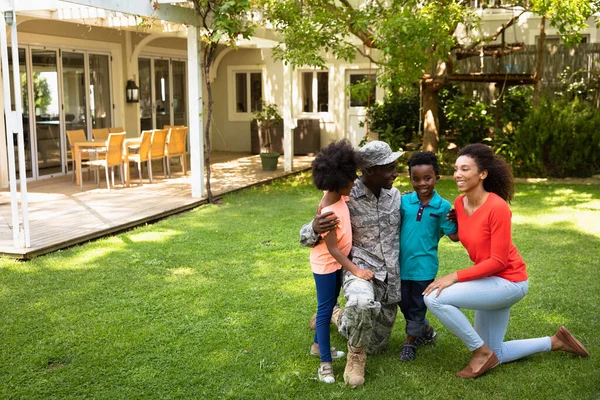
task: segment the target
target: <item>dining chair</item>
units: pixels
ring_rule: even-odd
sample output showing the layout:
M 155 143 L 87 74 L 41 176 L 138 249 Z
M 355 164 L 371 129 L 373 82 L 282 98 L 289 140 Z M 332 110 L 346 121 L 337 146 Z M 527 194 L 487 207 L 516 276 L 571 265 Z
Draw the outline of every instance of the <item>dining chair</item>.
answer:
M 170 179 L 171 175 L 171 171 L 169 159 L 171 157 L 180 157 L 180 161 L 183 169 L 184 177 L 186 174 L 186 168 L 185 164 L 186 156 L 186 141 L 188 128 L 184 127 L 180 128 L 171 128 L 168 135 L 166 145 L 166 154 L 165 154 L 168 176 Z
M 69 147 L 70 152 L 67 153 L 67 173 L 68 171 L 68 165 L 71 161 L 72 171 L 72 182 L 76 181 L 75 180 L 75 163 L 74 146 L 75 142 L 80 142 L 87 141 L 86 135 L 83 129 L 77 130 L 67 130 L 66 133 L 68 141 Z M 81 157 L 82 161 L 91 159 L 97 157 L 98 153 L 98 149 L 85 149 L 81 151 Z
M 109 129 L 108 127 L 108 132 L 111 133 L 119 133 L 126 132 L 124 128 L 122 127 L 110 127 Z
M 98 128 L 96 129 L 92 129 L 92 134 L 94 141 L 105 141 L 108 139 L 109 133 L 109 129 L 107 128 Z
M 109 171 L 110 167 L 113 186 L 114 186 L 114 167 L 119 165 L 121 180 L 124 187 L 123 149 L 123 145 L 126 134 L 124 133 L 110 133 L 106 142 L 106 159 L 90 160 L 85 162 L 85 164 L 91 167 L 95 167 L 99 173 L 100 167 L 104 167 L 106 176 L 107 187 L 110 192 Z M 80 176 L 81 191 L 83 189 L 83 184 Z M 100 186 L 100 179 L 98 179 L 98 186 Z M 81 168 L 80 173 L 81 175 Z
M 126 157 L 123 162 L 130 163 L 128 162 L 132 161 L 137 163 L 138 172 L 140 180 L 140 186 L 144 185 L 143 184 L 142 179 L 142 164 L 144 161 L 147 163 L 147 167 L 148 171 L 151 171 L 151 162 L 149 157 L 151 142 L 153 131 L 151 130 L 142 131 L 140 138 L 141 138 L 137 153 L 132 154 L 126 153 Z M 148 172 L 149 176 L 151 176 L 151 172 Z
M 162 159 L 163 168 L 163 172 L 166 177 L 165 156 L 165 147 L 167 135 L 169 130 L 167 129 L 157 129 L 153 131 L 149 156 L 150 162 L 150 168 L 151 166 L 152 160 L 158 159 Z M 152 183 L 153 177 L 152 168 L 149 169 L 150 182 Z

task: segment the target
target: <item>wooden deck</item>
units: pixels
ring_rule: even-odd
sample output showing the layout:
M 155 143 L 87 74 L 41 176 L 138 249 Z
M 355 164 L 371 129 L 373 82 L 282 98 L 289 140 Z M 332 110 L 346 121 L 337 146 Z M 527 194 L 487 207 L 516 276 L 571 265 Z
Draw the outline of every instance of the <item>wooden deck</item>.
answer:
M 115 188 L 107 192 L 105 180 L 101 180 L 100 188 L 84 174 L 84 192 L 80 191 L 78 186 L 72 183 L 70 175 L 62 177 L 30 182 L 28 188 L 31 247 L 19 249 L 13 248 L 10 194 L 7 188 L 0 191 L 0 255 L 26 259 L 118 232 L 205 204 L 207 199 L 191 198 L 190 172 L 184 177 L 179 165 L 172 166 L 172 179 L 165 179 L 156 162 L 153 185 L 146 178 L 140 187 L 136 169 L 132 170 L 132 187 L 123 188 L 118 180 Z M 212 191 L 215 197 L 291 174 L 283 172 L 283 156 L 279 161 L 278 170 L 270 172 L 262 171 L 259 156 L 240 153 L 211 153 Z M 295 156 L 293 173 L 308 169 L 313 158 L 309 156 Z

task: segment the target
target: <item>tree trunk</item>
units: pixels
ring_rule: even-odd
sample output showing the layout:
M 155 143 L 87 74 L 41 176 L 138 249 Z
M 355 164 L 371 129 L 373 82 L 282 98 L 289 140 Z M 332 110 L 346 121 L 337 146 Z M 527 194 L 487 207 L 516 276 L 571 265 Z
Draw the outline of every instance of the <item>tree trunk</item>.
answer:
M 540 34 L 538 40 L 537 47 L 536 68 L 534 89 L 533 98 L 533 107 L 538 108 L 540 99 L 542 86 L 543 66 L 544 51 L 545 35 L 545 27 L 546 17 L 544 16 L 541 21 L 540 28 Z
M 422 82 L 422 89 L 423 115 L 423 142 L 422 151 L 428 151 L 437 152 L 439 139 L 439 124 L 438 95 L 440 84 L 429 82 Z
M 209 203 L 214 203 L 214 198 L 211 189 L 211 178 L 210 155 L 211 146 L 210 137 L 210 128 L 212 120 L 213 103 L 212 94 L 212 86 L 210 80 L 210 69 L 212 65 L 216 48 L 216 44 L 209 43 L 205 49 L 202 68 L 203 68 L 203 74 L 206 87 L 206 102 L 207 108 L 204 135 L 204 155 L 206 175 L 206 183 L 207 199 Z

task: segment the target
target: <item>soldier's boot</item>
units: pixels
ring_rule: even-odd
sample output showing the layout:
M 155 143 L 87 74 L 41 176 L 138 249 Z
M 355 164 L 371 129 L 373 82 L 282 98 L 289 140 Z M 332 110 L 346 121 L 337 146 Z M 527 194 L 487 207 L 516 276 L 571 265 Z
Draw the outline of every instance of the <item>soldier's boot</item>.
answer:
M 348 351 L 346 367 L 343 375 L 345 383 L 349 386 L 353 388 L 364 385 L 364 373 L 366 361 L 366 352 L 364 347 L 354 347 L 348 344 Z
M 333 310 L 333 313 L 330 322 L 338 327 L 339 327 L 339 322 L 344 311 L 339 305 L 336 305 Z M 315 330 L 316 328 L 316 318 L 317 314 L 315 313 L 314 313 L 310 320 L 308 325 L 310 329 Z
M 341 306 L 336 305 L 333 310 L 332 316 L 331 319 L 331 323 L 335 325 L 335 326 L 339 328 L 341 318 L 345 310 L 340 307 Z

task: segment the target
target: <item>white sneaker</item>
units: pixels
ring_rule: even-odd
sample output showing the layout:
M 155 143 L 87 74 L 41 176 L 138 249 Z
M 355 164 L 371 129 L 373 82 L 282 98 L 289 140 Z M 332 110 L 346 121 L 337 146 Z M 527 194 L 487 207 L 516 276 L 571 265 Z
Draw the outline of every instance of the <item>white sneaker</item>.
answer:
M 319 367 L 318 372 L 318 377 L 319 381 L 326 383 L 335 383 L 335 380 L 333 372 L 332 365 L 330 364 L 324 364 Z
M 332 359 L 336 359 L 341 358 L 345 356 L 345 353 L 342 351 L 338 351 L 335 347 L 331 347 L 330 350 Z M 310 355 L 315 356 L 320 356 L 320 352 L 318 348 L 313 344 L 310 351 Z

